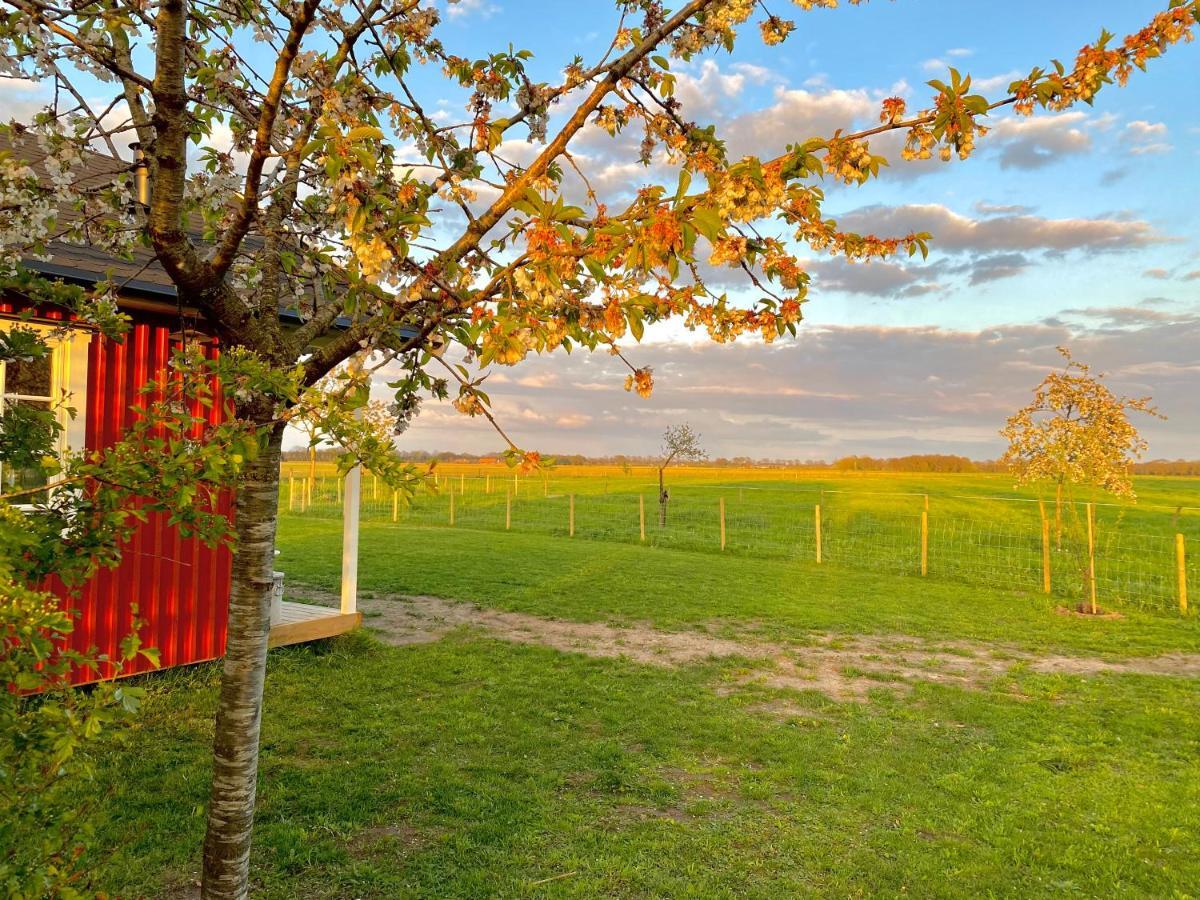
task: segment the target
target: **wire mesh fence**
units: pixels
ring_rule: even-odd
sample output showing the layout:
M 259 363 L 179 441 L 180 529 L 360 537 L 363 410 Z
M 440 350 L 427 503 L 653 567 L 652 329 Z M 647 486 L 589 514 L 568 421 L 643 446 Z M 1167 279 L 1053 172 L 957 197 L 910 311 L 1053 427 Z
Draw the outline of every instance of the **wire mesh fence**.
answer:
M 1165 510 L 989 497 L 936 497 L 899 493 L 704 483 L 672 485 L 667 502 L 660 502 L 656 483 L 505 476 L 440 476 L 435 491 L 406 500 L 367 472 L 361 483 L 360 518 L 364 522 L 516 532 L 685 550 L 802 560 L 882 574 L 923 576 L 982 586 L 1037 591 L 1088 604 L 1094 591 L 1098 604 L 1161 611 L 1188 611 L 1187 588 L 1200 592 L 1200 508 Z M 310 478 L 302 471 L 283 473 L 281 505 L 288 515 L 340 517 L 342 508 L 342 480 L 331 475 Z

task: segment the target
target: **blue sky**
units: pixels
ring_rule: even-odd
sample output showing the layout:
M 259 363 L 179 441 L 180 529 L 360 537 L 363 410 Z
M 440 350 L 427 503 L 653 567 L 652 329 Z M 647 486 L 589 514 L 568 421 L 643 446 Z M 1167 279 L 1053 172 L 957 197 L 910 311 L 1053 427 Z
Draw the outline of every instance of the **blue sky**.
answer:
M 1029 119 L 1000 115 L 977 155 L 965 163 L 894 164 L 884 177 L 862 188 L 830 187 L 826 210 L 847 222 L 885 234 L 917 227 L 935 234 L 927 263 L 853 266 L 808 253 L 814 281 L 801 338 L 774 346 L 711 347 L 673 328 L 660 329 L 630 355 L 657 368 L 659 389 L 648 403 L 621 393 L 617 368 L 602 358 L 534 360 L 492 379 L 492 397 L 524 442 L 550 451 L 647 452 L 666 423 L 685 418 L 705 432 L 714 453 L 804 458 L 848 453 L 961 452 L 980 457 L 999 453 L 997 430 L 1056 359 L 1055 344 L 1064 343 L 1106 372 L 1119 392 L 1154 395 L 1170 419 L 1146 423 L 1153 457 L 1200 454 L 1200 419 L 1194 399 L 1200 384 L 1200 249 L 1193 218 L 1200 201 L 1200 121 L 1193 96 L 1200 81 L 1200 45 L 1175 47 L 1125 88 L 1102 91 L 1095 106 Z M 781 47 L 768 48 L 747 31 L 733 54 L 720 52 L 678 67 L 685 118 L 717 125 L 737 153 L 775 154 L 785 144 L 873 120 L 880 98 L 899 93 L 917 109 L 930 94 L 925 82 L 955 65 L 998 99 L 1011 79 L 1056 57 L 1068 61 L 1104 27 L 1120 36 L 1145 24 L 1165 4 L 1144 0 L 1074 3 L 901 0 L 810 13 L 778 0 L 772 12 L 795 19 L 800 27 Z M 446 17 L 441 33 L 450 51 L 469 57 L 511 43 L 534 51 L 533 77 L 553 82 L 560 67 L 574 53 L 594 61 L 617 21 L 611 4 L 597 0 L 575 3 L 464 0 Z M 405 440 L 416 447 L 483 450 L 496 444 L 486 429 L 431 407 Z M 612 141 L 585 136 L 583 146 L 611 197 L 624 195 L 659 175 L 632 167 Z M 461 113 L 461 98 L 429 71 L 424 87 L 450 118 Z
M 859 189 L 829 185 L 826 210 L 848 226 L 888 235 L 928 229 L 934 236 L 928 261 L 852 265 L 804 252 L 813 281 L 800 337 L 766 348 L 752 340 L 717 348 L 673 325 L 654 329 L 627 355 L 656 369 L 657 392 L 648 402 L 622 391 L 624 371 L 607 356 L 557 355 L 498 371 L 488 383 L 498 414 L 521 445 L 549 452 L 653 452 L 666 425 L 687 420 L 703 433 L 713 455 L 810 458 L 859 453 L 953 452 L 991 458 L 1003 449 L 997 431 L 1057 359 L 1056 344 L 1110 374 L 1114 390 L 1154 397 L 1170 419 L 1145 423 L 1153 457 L 1200 456 L 1200 241 L 1193 222 L 1200 203 L 1200 119 L 1195 100 L 1200 74 L 1200 44 L 1176 46 L 1126 87 L 1105 89 L 1094 106 L 1029 119 L 1000 114 L 972 160 L 904 164 L 887 138 L 873 145 L 895 161 L 882 177 Z M 898 93 L 916 110 L 931 96 L 925 82 L 955 65 L 995 99 L 1013 78 L 1056 57 L 1068 62 L 1105 27 L 1120 36 L 1146 23 L 1168 0 L 953 2 L 949 0 L 874 0 L 861 6 L 805 12 L 786 0 L 770 0 L 773 13 L 796 20 L 798 29 L 781 47 L 765 47 L 749 23 L 734 53 L 716 52 L 676 67 L 684 118 L 716 126 L 734 154 L 776 155 L 787 144 L 876 120 L 880 99 Z M 616 5 L 608 0 L 436 0 L 444 11 L 438 33 L 449 52 L 470 58 L 512 46 L 532 51 L 531 78 L 555 84 L 576 53 L 591 64 L 603 53 L 617 24 Z M 634 162 L 637 135 L 615 140 L 590 127 L 571 147 L 612 206 L 657 178 L 674 184 L 675 174 L 660 164 L 646 170 Z M 430 403 L 403 441 L 411 448 L 491 451 L 498 441 L 486 424 Z M 417 68 L 410 81 L 426 109 L 442 122 L 467 122 L 466 96 L 433 65 Z M 46 99 L 38 85 L 0 84 L 0 105 L 20 119 Z M 513 159 L 529 159 L 538 149 L 518 134 L 501 148 Z M 734 298 L 744 288 L 717 277 Z

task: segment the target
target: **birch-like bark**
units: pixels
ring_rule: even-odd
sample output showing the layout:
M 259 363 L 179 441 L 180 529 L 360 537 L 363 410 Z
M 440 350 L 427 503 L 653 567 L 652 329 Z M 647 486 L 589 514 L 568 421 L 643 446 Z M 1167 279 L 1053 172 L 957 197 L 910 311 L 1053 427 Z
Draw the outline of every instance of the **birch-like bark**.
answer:
M 277 516 L 279 468 L 283 429 L 280 424 L 272 428 L 260 456 L 249 465 L 239 485 L 236 506 L 236 547 L 233 564 L 228 634 L 215 727 L 213 776 L 204 851 L 202 897 L 206 900 L 229 900 L 249 895 L 249 862 L 255 803 L 264 681 L 270 623 L 270 605 Z M 268 420 L 269 410 L 255 409 L 238 411 L 260 421 Z

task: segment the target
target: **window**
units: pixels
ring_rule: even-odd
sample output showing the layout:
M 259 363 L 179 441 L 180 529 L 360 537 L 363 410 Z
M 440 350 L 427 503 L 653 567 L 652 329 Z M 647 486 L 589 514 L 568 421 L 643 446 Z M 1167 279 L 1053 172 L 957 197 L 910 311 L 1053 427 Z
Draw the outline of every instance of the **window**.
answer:
M 88 333 L 75 330 L 66 333 L 52 332 L 49 326 L 10 321 L 0 321 L 0 329 L 23 328 L 45 332 L 51 336 L 51 353 L 38 359 L 0 362 L 0 415 L 9 416 L 15 409 L 52 411 L 61 428 L 58 438 L 58 450 L 82 449 L 84 441 L 84 403 L 86 388 Z M 0 494 L 26 491 L 47 485 L 46 474 L 37 465 L 21 466 L 0 462 Z M 76 414 L 73 419 L 68 410 L 73 408 Z

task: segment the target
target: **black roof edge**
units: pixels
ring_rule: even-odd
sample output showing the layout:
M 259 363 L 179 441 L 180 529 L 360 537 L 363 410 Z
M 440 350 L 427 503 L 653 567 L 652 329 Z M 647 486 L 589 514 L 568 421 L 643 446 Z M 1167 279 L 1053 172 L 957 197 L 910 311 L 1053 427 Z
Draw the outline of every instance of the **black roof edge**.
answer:
M 94 285 L 102 280 L 95 272 L 44 261 L 25 259 L 20 263 L 26 268 L 39 273 Z M 176 298 L 176 290 L 172 287 L 137 279 L 129 279 L 121 283 L 122 288 L 162 297 Z
M 43 261 L 42 260 L 22 260 L 23 266 L 38 273 L 90 284 L 98 283 L 101 279 L 95 272 Z M 121 283 L 122 288 L 158 297 L 175 299 L 177 295 L 176 288 L 131 278 Z M 291 308 L 280 308 L 278 315 L 281 321 L 291 325 L 300 326 L 307 321 L 299 311 Z M 412 326 L 402 325 L 399 330 L 400 336 L 407 340 L 417 337 L 420 330 Z M 333 323 L 333 328 L 344 329 L 350 327 L 352 320 L 345 316 L 339 316 Z

